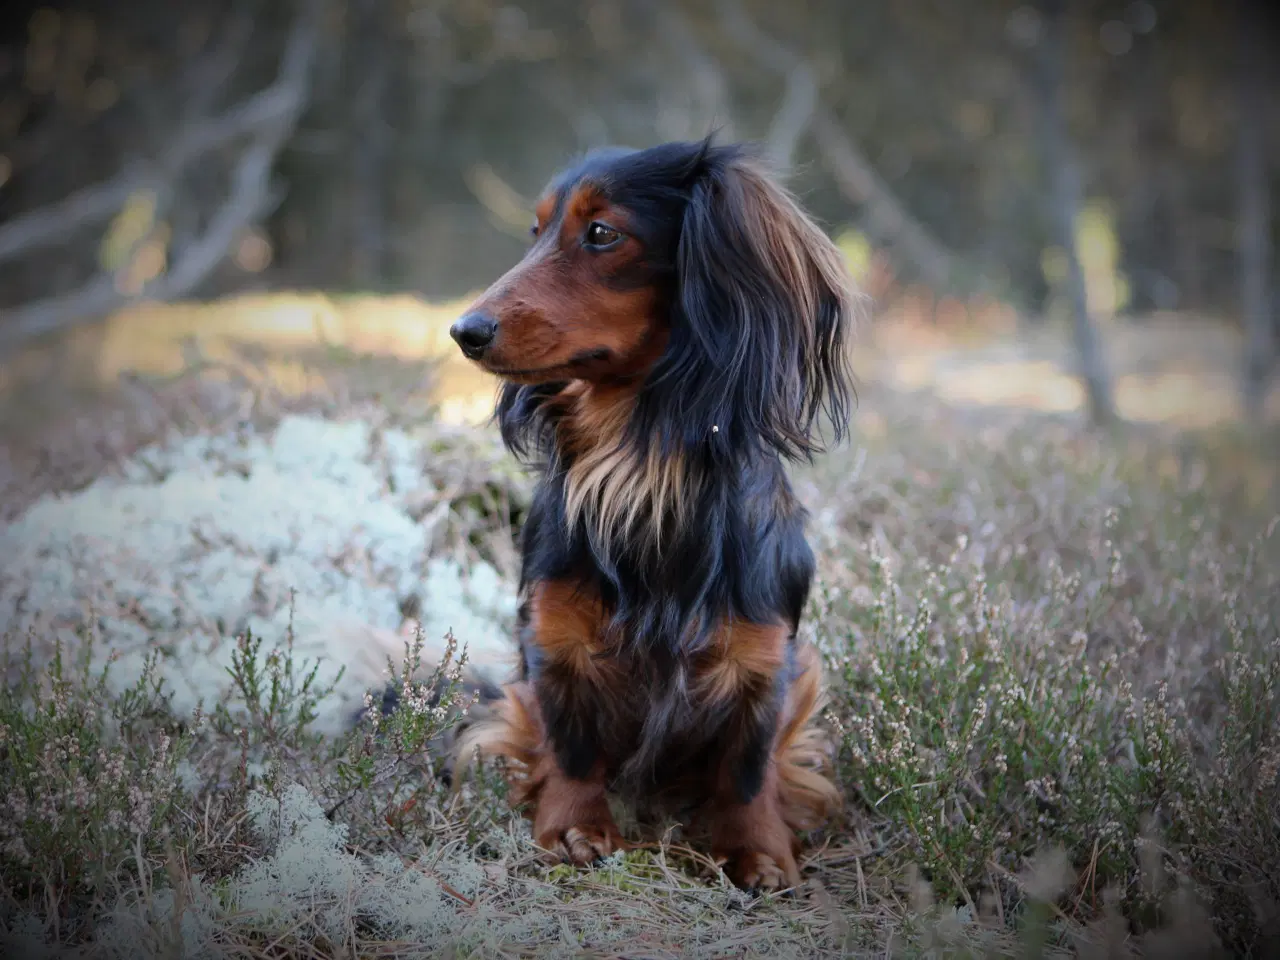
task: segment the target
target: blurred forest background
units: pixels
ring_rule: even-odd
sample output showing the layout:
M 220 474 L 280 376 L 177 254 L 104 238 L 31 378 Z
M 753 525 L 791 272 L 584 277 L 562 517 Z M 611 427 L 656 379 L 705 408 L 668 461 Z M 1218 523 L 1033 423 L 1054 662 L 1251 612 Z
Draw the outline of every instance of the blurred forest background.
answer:
M 1197 0 L 982 0 L 789 0 L 195 0 L 73 1 L 6 4 L 0 37 L 0 350 L 7 352 L 81 328 L 140 299 L 168 300 L 281 289 L 412 294 L 433 301 L 455 299 L 484 286 L 523 253 L 532 203 L 549 176 L 575 152 L 609 142 L 638 146 L 708 133 L 761 140 L 808 205 L 840 240 L 883 316 L 909 305 L 929 323 L 992 317 L 1025 331 L 1058 323 L 1095 417 L 1114 412 L 1113 366 L 1102 331 L 1125 318 L 1137 343 L 1154 347 L 1164 327 L 1138 322 L 1173 314 L 1230 334 L 1227 363 L 1243 409 L 1261 413 L 1275 369 L 1280 318 L 1274 293 L 1278 65 L 1273 20 L 1262 4 Z
M 1278 19 L 1263 2 L 1194 0 L 46 0 L 5 3 L 0 18 L 0 662 L 24 671 L 0 690 L 0 951 L 18 921 L 59 943 L 104 929 L 125 957 L 199 955 L 290 956 L 384 956 L 404 943 L 467 936 L 458 956 L 527 956 L 531 936 L 569 955 L 720 956 L 948 955 L 933 916 L 972 951 L 1038 957 L 1087 935 L 1127 956 L 1280 956 L 1280 357 Z M 701 137 L 717 127 L 723 139 L 757 139 L 842 249 L 876 309 L 852 357 L 860 380 L 852 449 L 795 472 L 797 498 L 810 508 L 819 582 L 806 622 L 827 656 L 846 816 L 806 852 L 807 894 L 750 905 L 705 882 L 707 857 L 653 844 L 593 871 L 542 867 L 489 786 L 459 799 L 427 749 L 460 702 L 435 693 L 449 660 L 427 647 L 436 678 L 398 688 L 403 710 L 362 723 L 348 744 L 310 733 L 317 708 L 341 728 L 413 637 L 464 642 L 471 666 L 506 670 L 530 483 L 491 430 L 472 426 L 492 411 L 495 382 L 463 359 L 446 332 L 469 298 L 523 256 L 536 198 L 555 170 L 589 147 Z M 151 655 L 182 705 L 150 698 L 150 676 L 121 698 L 29 665 L 55 663 L 72 633 L 108 652 L 116 679 Z M 262 784 L 315 807 L 280 815 L 279 847 L 257 839 Z M 339 696 L 316 705 L 312 657 L 351 669 Z M 1202 950 L 1202 899 L 1227 952 Z M 197 697 L 217 708 L 188 724 Z

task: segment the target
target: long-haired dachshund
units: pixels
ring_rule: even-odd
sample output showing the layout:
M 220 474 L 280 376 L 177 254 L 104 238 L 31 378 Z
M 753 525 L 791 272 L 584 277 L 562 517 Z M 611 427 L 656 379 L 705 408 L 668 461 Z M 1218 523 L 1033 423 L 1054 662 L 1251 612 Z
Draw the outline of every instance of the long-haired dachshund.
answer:
M 642 808 L 692 813 L 709 831 L 711 850 L 733 882 L 748 889 L 777 889 L 798 884 L 796 831 L 819 826 L 840 798 L 826 774 L 827 743 L 813 721 L 823 694 L 819 656 L 796 637 L 815 567 L 804 533 L 805 514 L 788 481 L 783 462 L 807 459 L 821 449 L 818 426 L 826 419 L 837 441 L 845 429 L 852 389 L 845 336 L 860 306 L 839 251 L 745 147 L 707 141 L 594 152 L 554 179 L 537 206 L 531 249 L 449 331 L 466 356 L 503 380 L 495 416 L 511 452 L 541 465 L 541 479 L 523 529 L 519 619 L 520 678 L 505 687 L 491 714 L 458 738 L 463 762 L 476 754 L 505 757 L 512 802 L 525 805 L 535 841 L 552 856 L 583 865 L 624 846 L 606 798 L 615 792 Z

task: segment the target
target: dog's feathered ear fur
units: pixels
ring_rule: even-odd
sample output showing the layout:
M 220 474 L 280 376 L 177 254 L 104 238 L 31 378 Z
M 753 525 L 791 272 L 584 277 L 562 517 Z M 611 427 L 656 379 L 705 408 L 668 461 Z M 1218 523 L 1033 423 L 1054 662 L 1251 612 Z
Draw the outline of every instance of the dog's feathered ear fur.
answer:
M 754 448 L 772 451 L 790 460 L 807 459 L 824 448 L 817 434 L 821 418 L 830 421 L 833 442 L 845 434 L 853 391 L 847 337 L 862 304 L 837 248 L 755 156 L 738 146 L 713 147 L 703 142 L 689 173 L 689 195 L 677 251 L 677 301 L 669 345 L 640 401 L 664 411 L 642 427 L 674 428 L 679 435 L 662 437 L 664 445 L 676 444 L 688 450 L 710 450 L 715 461 Z

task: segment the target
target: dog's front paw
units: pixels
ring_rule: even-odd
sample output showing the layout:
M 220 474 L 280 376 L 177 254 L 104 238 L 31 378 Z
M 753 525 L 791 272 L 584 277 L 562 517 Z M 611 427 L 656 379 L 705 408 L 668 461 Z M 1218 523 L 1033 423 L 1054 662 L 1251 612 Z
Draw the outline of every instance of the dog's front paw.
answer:
M 720 857 L 725 874 L 737 886 L 745 891 L 766 893 L 797 887 L 800 882 L 799 872 L 793 857 L 787 854 L 779 859 L 761 851 L 742 849 Z
M 624 841 L 614 824 L 607 823 L 583 823 L 560 830 L 547 831 L 537 839 L 538 845 L 546 851 L 545 859 L 552 863 L 566 862 L 581 866 L 593 863 L 624 847 Z

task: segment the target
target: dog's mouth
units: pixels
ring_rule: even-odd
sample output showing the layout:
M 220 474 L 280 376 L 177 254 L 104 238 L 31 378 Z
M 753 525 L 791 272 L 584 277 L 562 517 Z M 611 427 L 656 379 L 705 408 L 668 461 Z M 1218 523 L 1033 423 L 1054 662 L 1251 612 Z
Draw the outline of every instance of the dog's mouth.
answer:
M 486 371 L 496 376 L 515 382 L 530 384 L 543 383 L 585 376 L 612 360 L 612 352 L 606 349 L 595 349 L 577 354 L 566 362 L 540 367 L 524 368 L 500 366 L 482 357 L 478 362 Z

